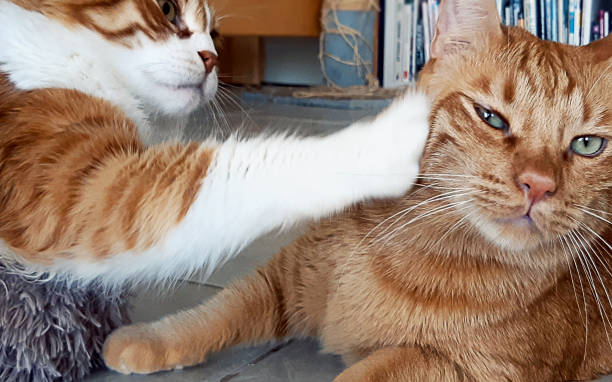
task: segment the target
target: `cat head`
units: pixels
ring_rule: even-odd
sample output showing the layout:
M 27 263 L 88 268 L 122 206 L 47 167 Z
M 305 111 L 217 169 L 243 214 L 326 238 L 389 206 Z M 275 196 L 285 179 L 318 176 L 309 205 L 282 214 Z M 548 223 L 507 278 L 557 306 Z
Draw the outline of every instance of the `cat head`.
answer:
M 455 190 L 456 212 L 487 241 L 505 250 L 525 252 L 546 244 L 577 245 L 581 240 L 596 241 L 604 235 L 612 216 L 612 101 L 612 36 L 585 47 L 575 47 L 540 40 L 523 29 L 501 26 L 494 0 L 442 0 L 436 36 L 431 47 L 432 60 L 425 66 L 418 84 L 434 101 L 430 118 L 432 127 L 420 170 L 424 175 L 435 174 L 437 184 Z
M 218 87 L 217 64 L 217 54 L 213 40 L 215 24 L 215 15 L 205 0 L 15 0 L 14 3 L 23 8 L 40 13 L 48 19 L 59 23 L 86 43 L 93 52 L 76 52 L 97 58 L 98 64 L 103 63 L 118 79 L 147 109 L 172 115 L 182 115 L 190 113 L 200 104 L 213 98 Z M 75 37 L 69 38 L 76 43 Z

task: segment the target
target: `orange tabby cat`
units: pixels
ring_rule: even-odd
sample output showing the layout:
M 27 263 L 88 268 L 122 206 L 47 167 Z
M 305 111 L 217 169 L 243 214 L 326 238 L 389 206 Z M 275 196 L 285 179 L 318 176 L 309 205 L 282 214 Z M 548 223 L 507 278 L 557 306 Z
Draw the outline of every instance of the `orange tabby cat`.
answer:
M 443 0 L 431 61 L 422 74 L 419 85 L 434 101 L 430 116 L 431 130 L 421 164 L 421 187 L 397 202 L 370 203 L 316 226 L 247 279 L 232 285 L 205 305 L 152 323 L 119 329 L 106 341 L 105 358 L 108 366 L 122 373 L 146 373 L 200 363 L 208 354 L 227 346 L 291 337 L 319 337 L 325 350 L 341 354 L 350 367 L 335 379 L 339 382 L 374 381 L 553 381 L 589 379 L 612 371 L 612 301 L 607 290 L 612 283 L 610 257 L 610 201 L 612 197 L 612 150 L 605 145 L 612 137 L 612 37 L 585 47 L 572 47 L 540 40 L 521 29 L 500 27 L 494 0 Z
M 412 186 L 427 133 L 427 101 L 423 95 L 408 95 L 377 119 L 355 123 L 352 127 L 324 137 L 267 136 L 244 140 L 233 138 L 223 141 L 151 144 L 150 116 L 161 113 L 173 118 L 183 117 L 214 97 L 217 86 L 217 58 L 211 32 L 215 24 L 214 13 L 203 0 L 0 0 L 0 263 L 16 263 L 32 272 L 48 272 L 68 279 L 112 285 L 133 281 L 173 278 L 202 267 L 210 271 L 262 234 L 303 219 L 322 217 L 366 198 L 399 196 Z

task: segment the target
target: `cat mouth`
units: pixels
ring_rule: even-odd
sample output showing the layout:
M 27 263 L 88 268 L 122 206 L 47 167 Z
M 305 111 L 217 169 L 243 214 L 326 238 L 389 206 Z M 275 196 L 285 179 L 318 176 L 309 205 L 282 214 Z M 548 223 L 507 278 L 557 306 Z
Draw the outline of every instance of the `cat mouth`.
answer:
M 178 84 L 170 84 L 162 82 L 156 81 L 156 83 L 160 86 L 173 90 L 184 90 L 203 91 L 204 83 L 202 82 L 192 83 Z
M 539 232 L 541 231 L 536 223 L 529 213 L 521 216 L 511 218 L 507 218 L 497 219 L 496 221 L 498 224 L 510 226 L 514 228 L 523 229 L 528 230 L 532 232 Z

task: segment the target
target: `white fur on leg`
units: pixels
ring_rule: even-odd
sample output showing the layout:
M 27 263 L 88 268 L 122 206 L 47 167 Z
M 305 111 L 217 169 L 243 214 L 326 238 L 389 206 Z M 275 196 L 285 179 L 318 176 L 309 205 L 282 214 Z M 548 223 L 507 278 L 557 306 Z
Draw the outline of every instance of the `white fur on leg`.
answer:
M 125 281 L 146 281 L 176 277 L 204 266 L 210 272 L 222 264 L 256 238 L 276 228 L 292 224 L 303 219 L 316 219 L 368 198 L 398 197 L 412 187 L 418 171 L 419 160 L 428 134 L 428 103 L 423 95 L 409 94 L 395 103 L 372 122 L 360 122 L 331 136 L 304 138 L 257 138 L 246 141 L 229 140 L 219 147 L 198 196 L 184 219 L 155 246 L 141 253 L 123 253 L 101 261 L 76 262 L 72 260 L 55 264 L 55 272 L 88 281 L 97 280 L 110 286 Z

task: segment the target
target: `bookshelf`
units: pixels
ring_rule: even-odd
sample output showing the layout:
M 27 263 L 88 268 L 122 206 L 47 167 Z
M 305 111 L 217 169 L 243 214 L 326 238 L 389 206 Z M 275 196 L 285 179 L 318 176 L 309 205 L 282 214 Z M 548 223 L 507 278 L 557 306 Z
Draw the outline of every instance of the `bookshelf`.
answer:
M 440 0 L 384 0 L 382 13 L 383 25 L 382 64 L 381 68 L 383 88 L 391 88 L 404 86 L 414 83 L 420 70 L 429 59 L 429 47 L 434 37 L 439 10 Z M 521 27 L 543 39 L 574 45 L 585 45 L 610 34 L 610 13 L 612 13 L 612 0 L 496 0 L 499 15 L 503 24 Z

